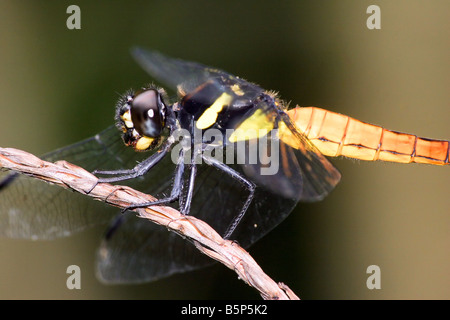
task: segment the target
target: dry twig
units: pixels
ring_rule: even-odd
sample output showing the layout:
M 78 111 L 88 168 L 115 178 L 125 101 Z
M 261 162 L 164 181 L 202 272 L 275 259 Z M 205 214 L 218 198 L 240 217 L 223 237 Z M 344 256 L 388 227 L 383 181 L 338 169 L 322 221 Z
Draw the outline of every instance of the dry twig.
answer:
M 201 252 L 218 261 L 235 271 L 242 280 L 259 291 L 263 299 L 299 299 L 284 283 L 276 283 L 268 276 L 264 272 L 248 253 L 235 242 L 223 239 L 217 232 L 204 222 L 192 216 L 186 216 L 171 207 L 155 206 L 135 209 L 139 216 L 166 227 L 170 230 L 190 239 Z M 121 208 L 125 208 L 134 203 L 154 201 L 155 198 L 126 186 L 113 185 L 106 183 L 97 183 L 97 179 L 94 175 L 79 167 L 64 161 L 52 163 L 44 161 L 33 155 L 23 151 L 11 148 L 0 148 L 0 167 L 16 171 L 53 184 L 76 191 L 93 198 Z

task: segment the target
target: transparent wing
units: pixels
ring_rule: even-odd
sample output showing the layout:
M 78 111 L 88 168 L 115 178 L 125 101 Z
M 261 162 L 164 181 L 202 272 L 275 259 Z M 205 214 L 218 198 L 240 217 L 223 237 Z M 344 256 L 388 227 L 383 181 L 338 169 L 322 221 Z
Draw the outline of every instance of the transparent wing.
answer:
M 163 227 L 141 218 L 137 217 L 132 213 L 128 213 L 120 217 L 120 225 L 111 237 L 105 237 L 102 242 L 97 255 L 97 274 L 100 280 L 106 283 L 139 283 L 153 281 L 176 273 L 185 272 L 212 264 L 213 260 L 200 253 L 191 243 Z M 117 220 L 113 220 L 113 224 L 118 224 Z
M 112 216 L 117 213 L 117 209 L 74 192 L 57 187 L 52 185 L 17 173 L 3 172 L 0 176 L 0 235 L 13 238 L 49 239 L 57 237 L 66 236 L 90 226 L 109 222 Z M 112 126 L 93 137 L 55 151 L 43 156 L 47 161 L 65 160 L 80 166 L 90 171 L 97 169 L 115 169 L 133 166 L 143 156 L 126 148 L 120 138 L 120 134 L 116 128 Z
M 209 81 L 215 81 L 224 85 L 230 85 L 237 84 L 241 89 L 247 93 L 253 93 L 256 95 L 264 90 L 256 85 L 234 76 L 224 71 L 206 66 L 201 64 L 168 57 L 158 52 L 135 47 L 131 52 L 133 56 L 143 69 L 154 78 L 176 91 L 179 95 L 183 96 Z

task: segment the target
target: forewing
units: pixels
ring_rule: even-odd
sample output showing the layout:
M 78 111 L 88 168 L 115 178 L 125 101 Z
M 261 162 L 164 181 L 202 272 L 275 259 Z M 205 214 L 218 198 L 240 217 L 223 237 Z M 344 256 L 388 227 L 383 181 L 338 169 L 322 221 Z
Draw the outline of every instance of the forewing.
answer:
M 66 236 L 90 226 L 109 222 L 112 216 L 117 213 L 117 209 L 74 192 L 17 173 L 5 172 L 1 174 L 0 203 L 0 235 L 13 238 L 50 239 L 57 237 Z M 125 147 L 120 137 L 120 132 L 112 126 L 93 137 L 44 155 L 42 158 L 48 161 L 65 160 L 80 166 L 89 171 L 97 169 L 114 169 L 132 167 L 143 155 L 134 152 Z
M 256 93 L 264 91 L 260 87 L 228 73 L 224 71 L 206 66 L 202 64 L 168 57 L 158 52 L 135 47 L 131 52 L 134 58 L 147 73 L 157 80 L 168 86 L 182 96 L 191 92 L 200 86 L 210 81 L 226 86 L 231 86 L 235 85 L 248 93 Z

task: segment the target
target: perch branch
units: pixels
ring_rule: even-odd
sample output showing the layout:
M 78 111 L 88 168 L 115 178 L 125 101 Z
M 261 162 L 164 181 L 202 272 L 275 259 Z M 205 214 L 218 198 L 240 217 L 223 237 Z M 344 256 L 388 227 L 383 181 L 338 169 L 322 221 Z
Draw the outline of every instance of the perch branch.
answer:
M 265 299 L 299 299 L 284 283 L 276 283 L 268 276 L 264 272 L 248 253 L 235 242 L 223 239 L 217 232 L 204 222 L 192 216 L 186 216 L 171 207 L 157 206 L 133 209 L 139 216 L 163 226 L 176 233 L 190 239 L 201 252 L 220 262 L 237 273 L 239 278 L 259 291 L 260 295 Z M 0 148 L 0 167 L 22 173 L 47 182 L 78 192 L 95 199 L 120 208 L 125 208 L 135 203 L 154 201 L 155 198 L 126 186 L 113 185 L 106 183 L 97 183 L 98 179 L 94 175 L 79 167 L 65 161 L 59 161 L 52 163 L 44 161 L 33 155 L 23 151 L 11 148 Z

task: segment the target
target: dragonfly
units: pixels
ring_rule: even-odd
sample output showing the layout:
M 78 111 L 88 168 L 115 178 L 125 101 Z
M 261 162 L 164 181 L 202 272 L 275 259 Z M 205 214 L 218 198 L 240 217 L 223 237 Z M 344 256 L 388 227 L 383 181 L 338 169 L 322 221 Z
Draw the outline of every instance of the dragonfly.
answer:
M 134 48 L 131 53 L 146 72 L 178 95 L 171 100 L 165 90 L 153 85 L 125 93 L 116 106 L 116 124 L 90 138 L 44 155 L 45 160 L 54 161 L 63 159 L 96 173 L 100 182 L 119 182 L 158 197 L 157 202 L 136 204 L 130 208 L 162 204 L 175 206 L 184 214 L 193 215 L 209 224 L 222 235 L 248 248 L 283 221 L 301 201 L 320 201 L 332 191 L 340 180 L 340 173 L 326 158 L 341 156 L 371 161 L 380 160 L 406 163 L 449 164 L 449 141 L 433 140 L 388 130 L 337 113 L 314 107 L 288 109 L 287 104 L 273 92 L 224 71 L 196 63 L 168 57 L 156 51 Z M 98 224 L 109 225 L 97 254 L 97 274 L 101 281 L 109 283 L 137 283 L 151 281 L 177 273 L 189 271 L 211 264 L 211 260 L 197 252 L 193 245 L 179 236 L 130 213 L 118 213 L 116 209 L 78 194 L 14 173 L 4 173 L 0 185 L 0 235 L 13 238 L 48 239 L 67 236 Z M 234 150 L 243 145 L 242 152 L 234 152 L 228 162 L 220 161 L 215 156 L 228 150 Z M 255 150 L 262 156 L 250 159 L 250 153 Z M 267 174 L 274 162 L 277 170 Z M 194 136 L 199 131 L 200 140 Z

